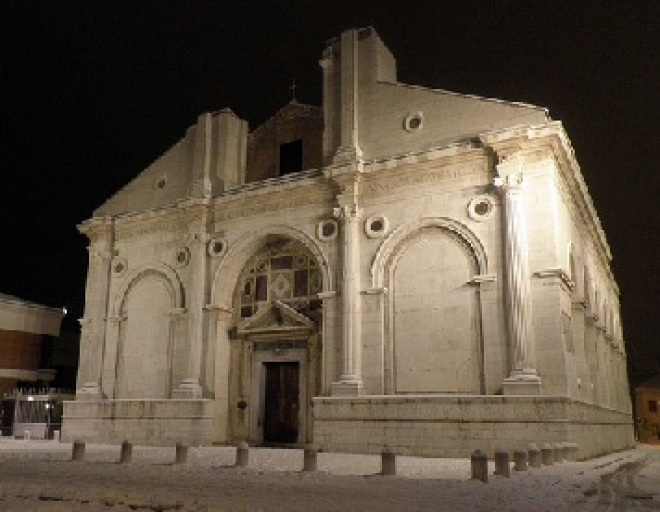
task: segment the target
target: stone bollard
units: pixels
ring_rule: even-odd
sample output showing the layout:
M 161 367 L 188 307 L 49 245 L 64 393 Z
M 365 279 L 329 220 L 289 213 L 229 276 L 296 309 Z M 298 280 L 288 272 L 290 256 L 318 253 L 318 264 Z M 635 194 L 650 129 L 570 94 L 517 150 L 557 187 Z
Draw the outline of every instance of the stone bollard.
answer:
M 527 452 L 524 450 L 518 449 L 513 452 L 514 466 L 514 471 L 527 471 Z
M 76 440 L 73 444 L 72 461 L 84 461 L 85 455 L 85 443 L 81 441 Z
M 552 446 L 548 443 L 544 443 L 541 447 L 541 456 L 543 465 L 554 465 L 554 450 Z
M 482 450 L 476 449 L 471 455 L 471 479 L 477 479 L 487 483 L 488 480 L 488 460 L 486 454 L 481 451 Z
M 60 440 L 60 430 L 54 430 L 53 433 L 53 441 L 59 442 Z
M 542 466 L 542 458 L 541 451 L 536 444 L 533 443 L 528 446 L 528 452 L 529 466 L 533 468 L 538 468 Z
M 121 446 L 120 457 L 120 463 L 128 463 L 132 461 L 132 445 L 128 441 L 124 441 Z
M 573 461 L 577 461 L 578 459 L 577 455 L 578 451 L 578 444 L 576 443 L 567 443 L 567 456 L 568 460 Z
M 554 458 L 556 463 L 561 463 L 565 462 L 566 458 L 566 454 L 565 443 L 561 442 L 559 443 L 555 443 L 554 446 Z
M 318 450 L 313 446 L 309 445 L 305 447 L 303 455 L 304 456 L 303 465 L 303 472 L 312 472 L 317 470 L 317 458 Z
M 29 430 L 25 430 L 23 439 L 26 441 L 30 441 L 31 437 L 31 431 Z
M 396 475 L 396 456 L 394 452 L 390 449 L 386 447 L 382 450 L 381 455 L 381 474 L 387 476 Z
M 249 447 L 246 442 L 242 442 L 237 446 L 236 457 L 236 467 L 247 467 L 249 460 Z
M 183 464 L 187 462 L 188 458 L 188 449 L 189 447 L 185 444 L 181 443 L 177 443 L 176 446 L 175 464 Z
M 510 459 L 509 452 L 502 448 L 496 449 L 494 458 L 495 466 L 494 474 L 499 476 L 510 477 Z

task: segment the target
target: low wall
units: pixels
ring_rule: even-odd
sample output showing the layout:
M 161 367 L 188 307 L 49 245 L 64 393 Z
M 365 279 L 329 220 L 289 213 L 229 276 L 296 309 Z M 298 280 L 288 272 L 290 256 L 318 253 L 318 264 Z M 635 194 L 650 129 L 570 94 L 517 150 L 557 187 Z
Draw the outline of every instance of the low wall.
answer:
M 396 396 L 332 397 L 313 398 L 313 422 L 314 444 L 323 450 L 362 453 L 380 453 L 384 447 L 389 447 L 401 454 L 438 457 L 468 457 L 477 447 L 489 453 L 500 447 L 508 449 L 526 448 L 531 443 L 576 442 L 579 446 L 578 458 L 588 458 L 634 446 L 632 419 L 631 414 L 572 400 L 566 397 L 540 396 L 472 396 L 440 395 Z
M 213 405 L 212 400 L 121 400 L 75 401 L 64 402 L 64 409 L 61 439 L 65 442 L 72 442 L 76 440 L 92 443 L 118 444 L 124 441 L 142 445 L 172 445 L 180 442 L 192 445 L 211 445 L 214 428 Z

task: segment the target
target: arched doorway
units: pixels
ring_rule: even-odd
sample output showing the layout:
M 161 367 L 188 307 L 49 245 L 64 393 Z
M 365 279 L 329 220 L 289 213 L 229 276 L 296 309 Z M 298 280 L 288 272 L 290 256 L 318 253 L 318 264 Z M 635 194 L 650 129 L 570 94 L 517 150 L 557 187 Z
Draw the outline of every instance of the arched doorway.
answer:
M 309 438 L 310 411 L 307 405 L 310 398 L 319 390 L 321 352 L 320 325 L 322 321 L 321 302 L 317 295 L 322 291 L 322 276 L 318 261 L 304 245 L 297 241 L 282 237 L 268 239 L 247 262 L 239 276 L 233 300 L 235 339 L 231 351 L 230 389 L 238 401 L 232 423 L 235 437 L 247 437 L 253 444 L 305 444 Z

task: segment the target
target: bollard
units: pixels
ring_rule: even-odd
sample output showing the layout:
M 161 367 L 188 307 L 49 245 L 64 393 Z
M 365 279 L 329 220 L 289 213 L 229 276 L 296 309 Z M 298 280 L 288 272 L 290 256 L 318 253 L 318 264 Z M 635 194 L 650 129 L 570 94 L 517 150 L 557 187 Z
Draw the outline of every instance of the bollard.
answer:
M 132 446 L 128 441 L 124 441 L 121 446 L 120 457 L 120 463 L 128 463 L 132 461 Z
M 577 461 L 578 459 L 578 444 L 576 443 L 567 443 L 567 452 L 568 460 L 573 461 Z
M 518 449 L 513 452 L 514 466 L 514 471 L 527 471 L 527 452 L 523 450 Z
M 188 446 L 182 443 L 176 443 L 176 449 L 175 464 L 183 464 L 187 462 L 188 458 Z
M 60 431 L 58 430 L 54 430 L 53 433 L 53 441 L 59 442 L 60 440 Z
M 533 443 L 528 446 L 528 452 L 529 466 L 535 468 L 539 468 L 542 464 L 541 451 L 536 444 Z
M 386 447 L 382 450 L 381 455 L 381 474 L 385 476 L 389 476 L 396 475 L 396 456 L 394 452 L 390 449 Z
M 314 446 L 308 445 L 304 450 L 303 457 L 304 455 L 303 466 L 303 471 L 308 472 L 317 471 L 317 456 L 318 450 Z
M 31 437 L 31 431 L 29 430 L 25 430 L 24 433 L 24 440 L 26 441 L 30 441 Z
M 543 465 L 554 465 L 554 451 L 552 446 L 548 443 L 544 443 L 541 447 L 541 457 Z
M 76 440 L 73 444 L 73 448 L 72 459 L 74 461 L 84 461 L 85 455 L 85 443 L 81 441 Z
M 236 466 L 241 467 L 247 467 L 249 460 L 249 445 L 245 442 L 240 442 L 237 448 L 236 455 Z
M 471 479 L 477 479 L 487 483 L 488 480 L 488 460 L 486 454 L 481 451 L 482 450 L 477 449 L 472 453 L 471 458 Z
M 502 448 L 496 449 L 494 459 L 495 463 L 495 467 L 494 474 L 499 476 L 510 477 L 510 461 L 509 452 Z
M 566 458 L 566 456 L 565 443 L 561 442 L 559 443 L 555 443 L 554 446 L 554 458 L 556 463 L 561 463 L 565 462 Z

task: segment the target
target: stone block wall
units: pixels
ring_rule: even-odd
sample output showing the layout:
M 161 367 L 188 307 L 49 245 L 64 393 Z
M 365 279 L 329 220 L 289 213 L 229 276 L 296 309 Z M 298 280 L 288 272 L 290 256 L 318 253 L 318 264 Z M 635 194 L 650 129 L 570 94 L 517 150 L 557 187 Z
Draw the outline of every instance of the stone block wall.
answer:
M 345 398 L 313 398 L 314 440 L 319 449 L 359 453 L 379 453 L 386 446 L 401 454 L 437 457 L 468 457 L 477 447 L 490 454 L 500 447 L 511 450 L 525 448 L 531 443 L 576 442 L 579 446 L 578 458 L 588 458 L 633 446 L 631 418 L 625 414 L 561 397 L 516 396 L 372 396 L 349 399 Z
M 72 442 L 76 440 L 92 443 L 120 444 L 125 441 L 141 445 L 164 445 L 180 443 L 192 445 L 208 445 L 213 443 L 212 435 L 214 430 L 213 405 L 212 400 L 122 400 L 82 401 L 64 402 L 63 428 L 61 438 L 65 442 Z

